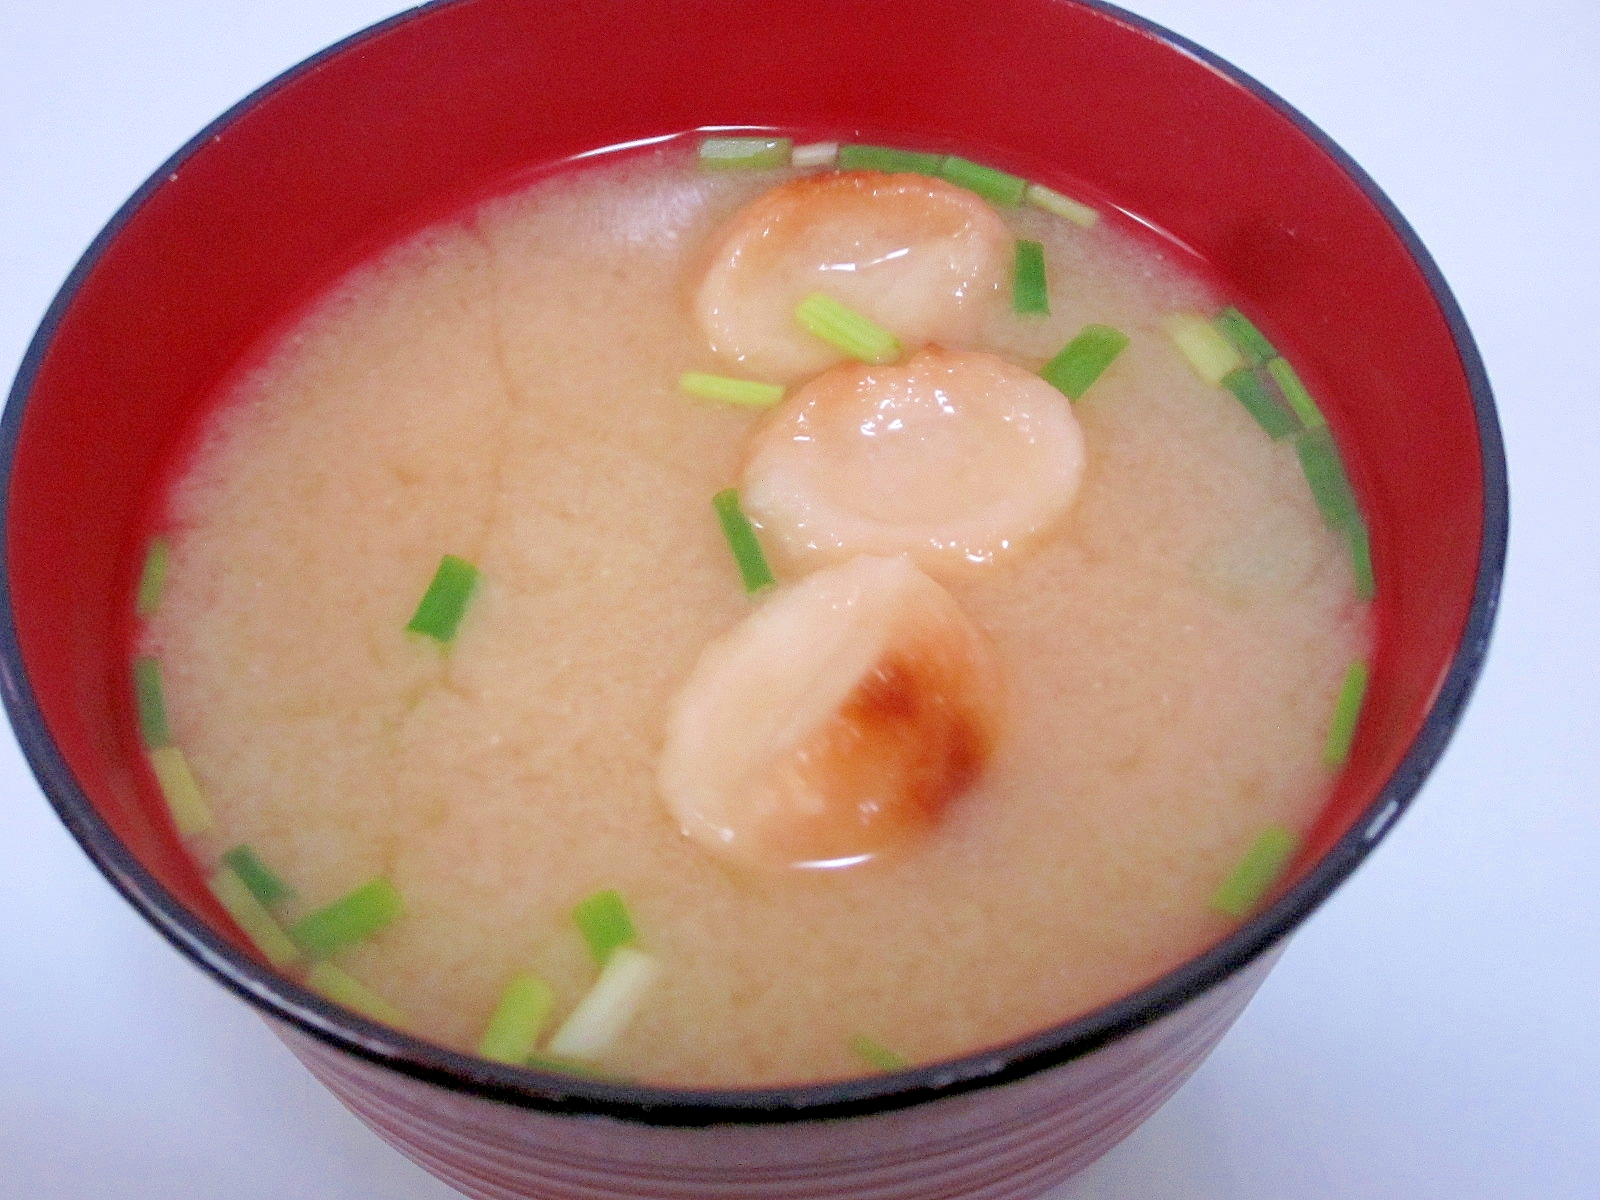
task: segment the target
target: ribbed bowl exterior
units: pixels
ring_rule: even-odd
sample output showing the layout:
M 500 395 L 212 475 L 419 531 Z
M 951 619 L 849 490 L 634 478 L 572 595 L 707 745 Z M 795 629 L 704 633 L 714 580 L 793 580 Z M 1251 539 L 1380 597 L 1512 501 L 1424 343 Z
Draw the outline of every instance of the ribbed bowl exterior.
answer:
M 348 1055 L 283 1023 L 274 1029 L 296 1055 L 355 1115 L 417 1164 L 476 1200 L 984 1200 L 1031 1200 L 1096 1160 L 1134 1130 L 1188 1078 L 1239 1015 L 1278 956 L 1273 952 L 1163 1018 L 1084 1056 L 1024 1079 L 869 1116 L 837 1120 L 678 1127 L 542 1111 L 446 1089 Z

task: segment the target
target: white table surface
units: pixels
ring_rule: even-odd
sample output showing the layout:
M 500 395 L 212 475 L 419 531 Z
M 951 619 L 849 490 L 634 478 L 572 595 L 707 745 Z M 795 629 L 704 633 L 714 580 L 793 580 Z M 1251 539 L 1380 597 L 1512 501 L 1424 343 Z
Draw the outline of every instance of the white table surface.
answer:
M 1600 1194 L 1600 688 L 1600 467 L 1600 307 L 1600 7 L 1591 0 L 1339 0 L 1131 0 L 1131 8 L 1221 54 L 1288 99 L 1364 165 L 1429 245 L 1473 327 L 1497 394 L 1512 472 L 1513 534 L 1502 608 L 1488 667 L 1454 743 L 1407 818 L 1299 935 L 1244 1018 L 1193 1080 L 1137 1134 L 1051 1200 L 1591 1200 Z M 456 1194 L 390 1151 L 323 1092 L 251 1014 L 172 950 L 120 900 L 57 823 L 7 733 L 0 742 L 0 1198 L 446 1200 Z M 99 227 L 174 148 L 244 93 L 317 49 L 390 13 L 393 0 L 0 0 L 0 376 L 8 381 L 55 290 Z

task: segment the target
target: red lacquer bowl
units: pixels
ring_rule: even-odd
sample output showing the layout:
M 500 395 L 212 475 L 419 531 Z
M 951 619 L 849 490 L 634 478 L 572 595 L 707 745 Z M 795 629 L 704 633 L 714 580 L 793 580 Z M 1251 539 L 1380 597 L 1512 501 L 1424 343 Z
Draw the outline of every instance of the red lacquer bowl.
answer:
M 1451 735 L 1484 657 L 1504 560 L 1508 505 L 1501 443 L 1485 374 L 1451 295 L 1409 228 L 1361 170 L 1276 97 L 1198 48 L 1111 7 L 1067 0 L 662 0 L 455 0 L 414 10 L 342 43 L 262 89 L 184 147 L 115 217 L 68 279 L 25 358 L 0 429 L 6 492 L 0 659 L 7 705 L 25 753 L 63 820 L 121 892 L 180 949 L 266 1016 L 295 1052 L 362 1118 L 422 1165 L 475 1197 L 917 1197 L 1028 1197 L 1095 1159 L 1165 1099 L 1210 1050 L 1262 979 L 1283 939 L 1351 872 L 1409 802 Z M 237 357 L 272 323 L 384 242 L 513 177 L 586 151 L 707 126 L 776 126 L 956 151 L 1125 209 L 1204 260 L 1294 358 L 1338 433 L 1369 519 L 1379 588 L 1371 688 L 1347 769 L 1282 892 L 1229 939 L 1122 1001 L 1016 1043 L 968 1058 L 845 1083 L 749 1091 L 685 1091 L 589 1081 L 487 1064 L 359 1019 L 265 969 L 210 897 L 148 785 L 132 731 L 124 619 L 142 544 L 137 519 L 170 452 Z

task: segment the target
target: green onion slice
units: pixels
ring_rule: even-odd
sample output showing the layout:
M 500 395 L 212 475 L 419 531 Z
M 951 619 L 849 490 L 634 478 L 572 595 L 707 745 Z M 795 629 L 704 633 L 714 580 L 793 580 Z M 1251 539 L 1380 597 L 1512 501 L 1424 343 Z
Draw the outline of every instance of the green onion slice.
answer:
M 222 862 L 230 868 L 261 903 L 268 907 L 293 897 L 294 891 L 261 860 L 253 848 L 246 844 L 240 844 L 222 855 Z
M 867 1035 L 858 1035 L 851 1040 L 850 1047 L 853 1053 L 869 1065 L 881 1071 L 890 1072 L 904 1069 L 910 1065 L 907 1060 Z
M 783 399 L 785 388 L 781 385 L 698 372 L 684 372 L 678 380 L 679 390 L 697 397 L 739 406 L 752 407 L 769 407 L 778 403 Z
M 736 488 L 727 488 L 713 496 L 713 505 L 719 519 L 723 533 L 740 572 L 746 592 L 751 595 L 773 585 L 776 581 L 763 552 L 754 529 L 742 510 Z
M 711 170 L 732 169 L 761 169 L 788 166 L 793 139 L 756 136 L 704 137 L 699 146 L 698 159 L 700 167 Z
M 1369 680 L 1369 668 L 1364 661 L 1356 661 L 1350 665 L 1343 680 L 1324 746 L 1323 760 L 1328 767 L 1339 767 L 1348 758 Z
M 377 1021 L 396 1026 L 404 1026 L 407 1020 L 404 1012 L 337 966 L 326 962 L 316 962 L 308 969 L 306 982 L 310 988 L 332 1001 Z
M 163 589 L 169 558 L 169 546 L 165 539 L 157 538 L 149 545 L 136 592 L 136 614 L 146 618 L 158 609 Z
M 795 319 L 802 328 L 848 355 L 869 363 L 880 364 L 892 361 L 901 353 L 901 344 L 894 335 L 865 316 L 849 308 L 825 293 L 813 293 L 798 303 L 794 311 Z
M 1230 306 L 1223 309 L 1214 320 L 1214 325 L 1242 356 L 1249 366 L 1263 365 L 1277 356 L 1277 351 L 1271 343 L 1238 308 Z
M 1296 430 L 1297 424 L 1294 418 L 1277 400 L 1275 392 L 1256 370 L 1248 366 L 1242 366 L 1226 374 L 1221 381 L 1222 386 L 1233 394 L 1272 439 L 1279 440 Z
M 280 969 L 299 959 L 300 950 L 245 883 L 231 867 L 223 866 L 209 878 L 208 886 L 221 905 L 271 965 Z
M 401 908 L 401 899 L 393 884 L 385 878 L 377 877 L 300 920 L 289 930 L 290 936 L 312 957 L 325 957 L 375 934 L 398 916 Z
M 1243 357 L 1212 323 L 1197 313 L 1180 313 L 1169 317 L 1165 323 L 1169 335 L 1196 372 L 1206 382 L 1217 385 L 1230 373 L 1245 365 Z
M 1129 337 L 1120 331 L 1104 325 L 1092 324 L 1086 327 L 1040 370 L 1040 375 L 1073 401 L 1078 400 L 1128 344 Z
M 1028 183 L 1023 196 L 1029 204 L 1086 228 L 1094 226 L 1099 218 L 1099 213 L 1093 208 L 1061 193 L 1037 183 Z
M 142 656 L 134 660 L 133 670 L 138 719 L 141 736 L 146 747 L 152 750 L 171 744 L 172 738 L 164 699 L 159 660 L 152 656 Z
M 1296 447 L 1309 487 L 1328 526 L 1339 532 L 1363 527 L 1352 488 L 1344 471 L 1337 446 L 1328 427 L 1323 426 L 1301 433 L 1296 440 Z
M 554 1034 L 545 1049 L 546 1054 L 555 1058 L 587 1060 L 600 1056 L 612 1045 L 633 1019 L 659 974 L 661 965 L 654 958 L 631 946 L 621 946 L 614 951 L 594 985 Z
M 583 935 L 596 963 L 603 966 L 618 947 L 630 944 L 636 939 L 636 931 L 623 899 L 617 891 L 608 889 L 593 894 L 578 904 L 571 914 Z
M 1013 312 L 1020 314 L 1049 314 L 1050 310 L 1044 255 L 1042 243 L 1019 238 L 1015 244 L 1013 288 Z
M 837 157 L 838 168 L 842 170 L 870 170 L 891 173 L 913 173 L 938 176 L 945 160 L 945 155 L 911 151 L 890 147 L 860 144 L 846 144 L 839 147 Z
M 556 997 L 552 987 L 536 975 L 525 973 L 513 977 L 506 986 L 477 1048 L 478 1055 L 489 1060 L 506 1063 L 523 1063 L 533 1052 L 539 1035 L 553 1010 Z
M 837 142 L 819 142 L 794 146 L 790 156 L 790 165 L 798 169 L 827 166 L 834 164 L 839 155 L 840 147 Z
M 994 204 L 1011 207 L 1021 203 L 1028 185 L 1025 179 L 953 155 L 945 158 L 938 173 L 945 180 L 974 192 Z
M 1266 369 L 1282 391 L 1285 398 L 1296 413 L 1305 429 L 1312 430 L 1324 427 L 1326 423 L 1323 415 L 1291 364 L 1280 356 L 1266 362 Z
M 1350 548 L 1355 581 L 1355 588 L 1358 600 L 1371 601 L 1376 595 L 1376 581 L 1372 561 L 1369 534 L 1364 524 L 1359 524 L 1346 529 L 1346 537 Z
M 1212 898 L 1212 906 L 1225 915 L 1237 919 L 1251 912 L 1279 879 L 1289 864 L 1298 846 L 1298 838 L 1282 826 L 1271 826 L 1262 832 L 1243 858 L 1222 884 Z
M 210 831 L 215 823 L 212 813 L 194 777 L 186 757 L 177 746 L 170 744 L 148 750 L 148 758 L 179 836 L 190 837 Z
M 471 563 L 447 553 L 442 558 L 433 578 L 407 626 L 408 630 L 427 636 L 443 644 L 449 643 L 455 636 L 468 604 L 477 588 L 480 578 L 479 572 Z

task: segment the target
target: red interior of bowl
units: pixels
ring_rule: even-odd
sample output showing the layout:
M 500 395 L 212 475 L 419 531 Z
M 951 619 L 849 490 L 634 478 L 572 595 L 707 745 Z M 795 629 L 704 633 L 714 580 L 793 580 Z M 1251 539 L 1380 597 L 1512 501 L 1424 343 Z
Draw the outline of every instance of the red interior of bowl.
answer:
M 1083 187 L 1153 224 L 1206 260 L 1295 361 L 1336 429 L 1369 518 L 1379 589 L 1374 681 L 1346 774 L 1301 862 L 1304 870 L 1366 813 L 1414 740 L 1457 653 L 1478 584 L 1486 469 L 1472 385 L 1446 311 L 1381 204 L 1288 112 L 1227 74 L 1115 12 L 1051 0 L 639 4 L 628 1 L 457 0 L 378 28 L 276 83 L 190 146 L 124 213 L 57 303 L 12 403 L 25 402 L 6 503 L 9 583 L 23 665 L 46 727 L 81 790 L 128 851 L 170 892 L 243 946 L 203 889 L 143 775 L 133 733 L 125 625 L 142 544 L 139 518 L 162 466 L 219 380 L 258 334 L 378 244 L 523 171 L 596 148 L 702 126 L 783 126 L 948 147 L 1066 188 Z

